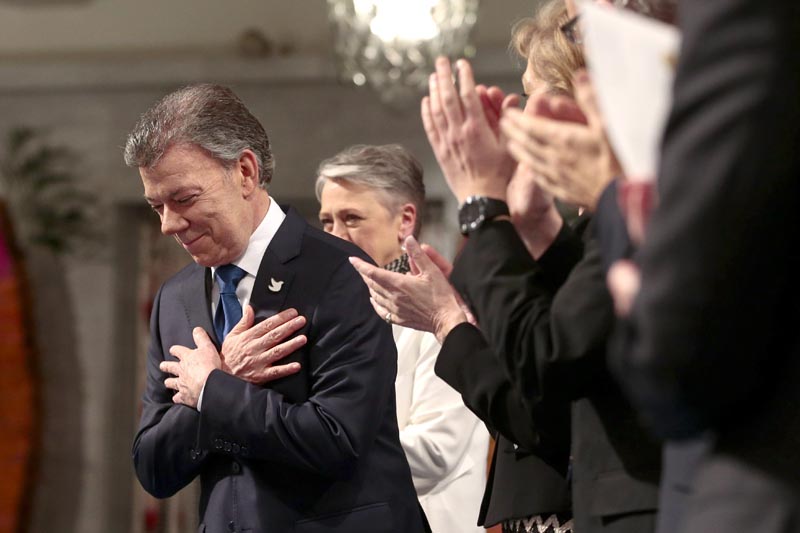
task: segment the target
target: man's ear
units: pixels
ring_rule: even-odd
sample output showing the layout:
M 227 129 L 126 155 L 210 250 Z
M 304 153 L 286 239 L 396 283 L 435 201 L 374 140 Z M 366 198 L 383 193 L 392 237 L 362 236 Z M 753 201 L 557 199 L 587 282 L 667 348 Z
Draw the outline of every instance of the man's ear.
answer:
M 400 208 L 400 224 L 398 234 L 399 242 L 403 243 L 408 236 L 413 235 L 417 219 L 417 210 L 415 205 L 411 203 L 405 203 Z
M 245 198 L 249 196 L 259 187 L 259 169 L 258 160 L 255 154 L 250 149 L 245 149 L 238 160 L 236 169 L 238 178 L 241 179 L 242 193 Z

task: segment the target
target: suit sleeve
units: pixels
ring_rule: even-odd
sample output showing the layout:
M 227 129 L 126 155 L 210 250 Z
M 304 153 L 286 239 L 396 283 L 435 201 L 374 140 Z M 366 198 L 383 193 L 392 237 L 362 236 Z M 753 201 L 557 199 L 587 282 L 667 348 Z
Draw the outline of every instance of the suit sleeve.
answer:
M 633 311 L 631 350 L 616 365 L 641 410 L 661 436 L 672 438 L 690 437 L 709 427 L 716 428 L 735 423 L 743 398 L 754 398 L 793 353 L 781 339 L 785 316 L 796 316 L 796 292 L 798 229 L 795 204 L 799 196 L 800 54 L 799 4 L 780 0 L 705 0 L 681 2 L 683 47 L 676 78 L 673 107 L 665 135 L 659 175 L 660 204 L 651 221 L 646 242 L 641 252 L 642 289 Z
M 426 494 L 454 473 L 463 462 L 477 438 L 488 442 L 488 435 L 476 417 L 464 404 L 459 394 L 435 374 L 434 367 L 440 347 L 433 334 L 426 333 L 419 344 L 419 354 L 415 368 L 413 389 L 408 421 L 405 427 L 400 429 L 400 441 L 411 469 L 414 484 L 418 495 Z
M 141 422 L 133 443 L 133 460 L 137 476 L 145 490 L 159 498 L 169 497 L 192 481 L 199 473 L 206 456 L 204 452 L 197 451 L 195 447 L 199 422 L 199 413 L 194 409 L 172 403 L 173 392 L 164 386 L 164 379 L 169 376 L 159 370 L 159 365 L 164 359 L 164 348 L 160 342 L 160 327 L 161 289 L 156 296 L 150 322 L 151 332 L 146 364 L 146 385 L 143 397 Z
M 544 458 L 550 459 L 551 464 L 562 466 L 562 471 L 566 470 L 569 446 L 569 403 L 552 401 L 532 403 L 526 401 L 513 385 L 497 362 L 496 356 L 480 331 L 470 324 L 464 323 L 453 329 L 446 337 L 436 363 L 436 374 L 461 394 L 463 401 L 487 426 L 492 433 L 499 433 L 515 444 Z
M 472 234 L 455 264 L 452 280 L 474 311 L 481 328 L 508 378 L 524 400 L 535 403 L 545 398 L 556 400 L 571 400 L 585 396 L 592 384 L 598 381 L 598 373 L 605 373 L 605 344 L 613 323 L 613 311 L 611 301 L 606 289 L 600 254 L 596 241 L 589 239 L 584 257 L 580 239 L 565 228 L 548 251 L 537 262 L 529 255 L 511 223 L 496 220 Z
M 334 271 L 323 297 L 310 320 L 309 344 L 310 348 L 306 372 L 310 373 L 310 391 L 308 399 L 300 403 L 292 403 L 273 390 L 256 386 L 220 371 L 211 372 L 205 387 L 203 409 L 200 415 L 199 441 L 201 447 L 224 453 L 240 454 L 246 458 L 276 462 L 324 476 L 335 478 L 348 474 L 356 462 L 372 444 L 385 416 L 395 416 L 392 398 L 397 359 L 390 327 L 381 320 L 370 307 L 367 287 L 349 263 L 345 261 Z

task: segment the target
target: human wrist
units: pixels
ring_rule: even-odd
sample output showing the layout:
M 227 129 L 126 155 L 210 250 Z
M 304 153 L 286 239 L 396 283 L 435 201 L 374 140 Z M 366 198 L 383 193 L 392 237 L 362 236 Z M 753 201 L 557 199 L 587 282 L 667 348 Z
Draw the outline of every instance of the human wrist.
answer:
M 505 202 L 507 198 L 507 190 L 508 182 L 496 177 L 481 180 L 473 185 L 468 195 L 466 196 L 480 196 L 500 200 Z
M 454 328 L 460 324 L 469 321 L 466 315 L 456 303 L 456 307 L 443 313 L 441 319 L 437 321 L 434 333 L 439 343 L 442 344 L 447 336 Z
M 531 255 L 534 259 L 538 259 L 543 255 L 556 239 L 564 223 L 563 219 L 554 206 L 552 206 L 532 223 L 529 220 L 527 224 L 519 224 L 514 220 L 514 224 L 520 237 Z

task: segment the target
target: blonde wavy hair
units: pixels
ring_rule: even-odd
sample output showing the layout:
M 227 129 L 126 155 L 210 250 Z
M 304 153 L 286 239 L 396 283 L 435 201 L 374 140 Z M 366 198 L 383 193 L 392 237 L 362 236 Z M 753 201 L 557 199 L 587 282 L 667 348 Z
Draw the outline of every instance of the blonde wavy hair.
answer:
M 533 17 L 525 18 L 517 22 L 512 29 L 512 38 L 510 46 L 516 53 L 531 64 L 534 74 L 549 87 L 551 92 L 572 95 L 574 90 L 572 80 L 573 72 L 586 66 L 581 47 L 569 41 L 559 29 L 570 19 L 563 0 L 550 0 L 542 5 Z

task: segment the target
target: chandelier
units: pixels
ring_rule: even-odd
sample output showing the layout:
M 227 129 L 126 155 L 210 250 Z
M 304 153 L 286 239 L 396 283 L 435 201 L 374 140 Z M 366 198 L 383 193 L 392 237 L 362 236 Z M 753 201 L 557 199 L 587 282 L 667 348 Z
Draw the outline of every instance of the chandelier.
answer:
M 369 85 L 378 92 L 382 101 L 396 107 L 415 101 L 427 87 L 429 74 L 433 71 L 435 58 L 441 55 L 451 57 L 470 56 L 475 54 L 468 37 L 477 20 L 478 0 L 327 0 L 330 20 L 334 29 L 335 49 L 340 75 L 344 81 L 358 86 Z

